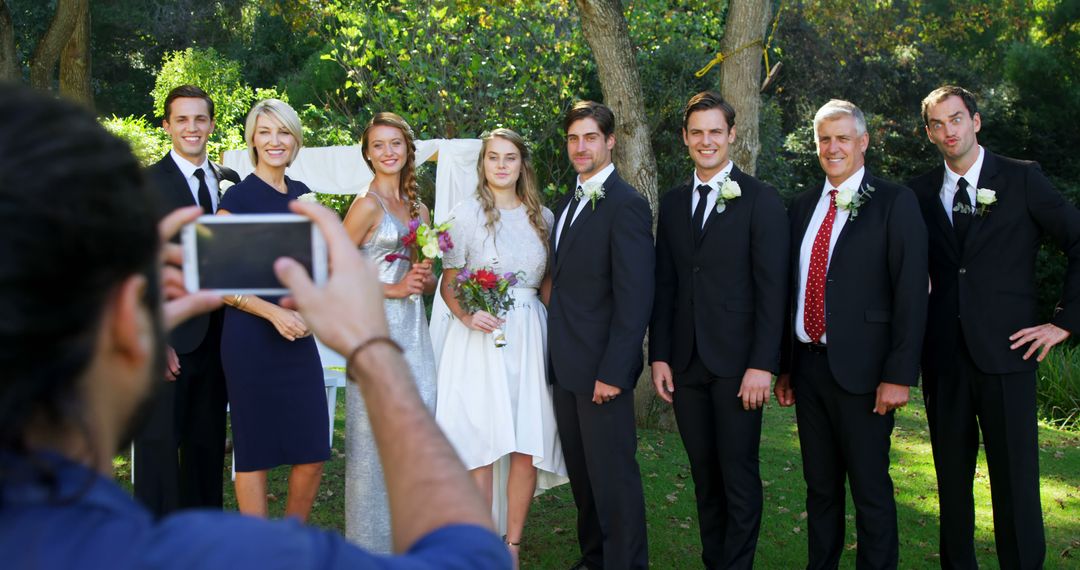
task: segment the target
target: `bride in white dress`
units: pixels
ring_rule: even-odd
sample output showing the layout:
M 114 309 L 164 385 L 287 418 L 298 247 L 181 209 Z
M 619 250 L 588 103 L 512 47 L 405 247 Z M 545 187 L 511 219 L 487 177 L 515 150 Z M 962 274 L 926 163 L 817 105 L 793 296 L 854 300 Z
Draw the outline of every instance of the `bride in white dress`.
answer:
M 445 254 L 441 294 L 454 318 L 449 325 L 437 369 L 436 419 L 489 501 L 506 496 L 494 505 L 506 505 L 505 513 L 495 513 L 496 520 L 506 518 L 506 540 L 516 561 L 525 521 L 534 492 L 567 481 L 552 405 L 550 387 L 546 379 L 546 309 L 539 296 L 547 297 L 547 239 L 554 215 L 541 204 L 527 147 L 521 135 L 503 128 L 484 135 L 478 166 L 479 182 L 476 195 L 460 203 L 451 213 L 454 248 Z M 452 286 L 460 270 L 490 267 L 497 273 L 518 272 L 519 283 L 511 289 L 515 306 L 500 318 L 483 311 L 467 314 L 457 302 Z M 498 461 L 510 464 L 504 489 L 493 465 Z M 497 349 L 491 331 L 501 327 L 509 344 Z

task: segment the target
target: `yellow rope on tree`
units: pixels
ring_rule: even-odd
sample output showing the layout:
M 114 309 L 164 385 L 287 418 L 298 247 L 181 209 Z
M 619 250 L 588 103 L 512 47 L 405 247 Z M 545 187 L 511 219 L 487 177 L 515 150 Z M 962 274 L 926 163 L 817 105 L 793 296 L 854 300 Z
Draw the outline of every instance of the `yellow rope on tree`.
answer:
M 724 54 L 723 52 L 717 52 L 716 56 L 701 69 L 695 72 L 695 76 L 700 78 L 708 72 L 714 66 L 723 62 L 726 58 L 731 57 L 746 49 L 762 43 L 761 40 L 754 40 L 734 50 L 728 54 Z

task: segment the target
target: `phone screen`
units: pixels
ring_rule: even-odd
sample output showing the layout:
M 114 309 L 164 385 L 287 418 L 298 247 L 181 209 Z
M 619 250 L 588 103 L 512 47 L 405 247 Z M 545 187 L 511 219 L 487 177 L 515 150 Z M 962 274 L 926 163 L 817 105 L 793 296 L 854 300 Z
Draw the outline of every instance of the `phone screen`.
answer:
M 272 270 L 275 260 L 283 256 L 293 258 L 306 268 L 309 275 L 313 275 L 312 223 L 308 220 L 283 222 L 196 223 L 195 232 L 199 285 L 199 289 L 240 290 L 279 289 L 283 287 Z

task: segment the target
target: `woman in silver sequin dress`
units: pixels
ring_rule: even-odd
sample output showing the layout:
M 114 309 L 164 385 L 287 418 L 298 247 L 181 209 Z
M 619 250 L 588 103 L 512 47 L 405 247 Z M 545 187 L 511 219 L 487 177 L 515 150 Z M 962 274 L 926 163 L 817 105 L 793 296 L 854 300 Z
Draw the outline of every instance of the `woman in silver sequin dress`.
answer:
M 430 224 L 429 210 L 418 200 L 415 175 L 415 153 L 412 130 L 402 118 L 392 113 L 378 113 L 370 120 L 360 140 L 365 161 L 376 175 L 368 189 L 356 198 L 344 220 L 345 228 L 353 239 L 378 267 L 380 280 L 384 285 L 385 308 L 392 338 L 401 345 L 423 401 L 433 411 L 435 403 L 435 365 L 424 304 L 420 294 L 433 294 L 435 283 L 430 262 L 411 263 L 411 252 L 402 245 L 401 238 L 409 232 L 409 220 L 418 218 Z M 346 392 L 346 537 L 373 552 L 388 553 L 392 551 L 389 508 L 382 471 L 363 399 L 355 384 L 349 383 Z

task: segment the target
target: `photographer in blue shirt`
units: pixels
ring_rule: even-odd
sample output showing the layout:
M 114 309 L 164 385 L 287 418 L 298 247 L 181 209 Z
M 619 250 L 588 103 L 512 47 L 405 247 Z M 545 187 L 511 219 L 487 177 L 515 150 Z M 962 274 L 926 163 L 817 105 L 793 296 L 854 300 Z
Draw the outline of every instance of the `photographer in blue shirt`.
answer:
M 346 542 L 340 535 L 289 521 L 269 521 L 218 512 L 187 511 L 158 521 L 111 480 L 113 453 L 127 443 L 164 365 L 164 331 L 188 317 L 220 306 L 220 298 L 207 294 L 183 295 L 177 245 L 160 245 L 152 194 L 144 188 L 143 174 L 126 144 L 108 134 L 86 111 L 23 88 L 0 84 L 0 337 L 0 558 L 5 568 L 510 568 L 508 550 L 491 531 L 490 514 L 458 459 L 421 402 L 398 348 L 388 339 L 380 289 L 371 266 L 359 254 L 333 214 L 317 205 L 293 203 L 294 210 L 315 220 L 327 239 L 333 272 L 327 284 L 316 288 L 296 261 L 279 259 L 274 269 L 293 293 L 293 305 L 327 345 L 349 356 L 348 371 L 366 399 L 390 497 L 396 557 L 376 557 Z M 195 207 L 175 212 L 160 224 L 165 237 L 202 212 Z

